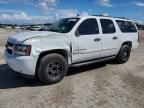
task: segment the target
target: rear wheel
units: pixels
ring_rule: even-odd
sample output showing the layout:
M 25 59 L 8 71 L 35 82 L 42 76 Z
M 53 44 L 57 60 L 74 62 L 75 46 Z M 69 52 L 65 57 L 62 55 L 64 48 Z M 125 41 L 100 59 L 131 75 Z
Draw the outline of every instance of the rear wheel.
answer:
M 123 45 L 121 48 L 119 53 L 117 57 L 116 58 L 116 62 L 121 64 L 125 63 L 129 60 L 131 49 L 129 45 Z
M 58 82 L 62 80 L 66 74 L 67 73 L 68 65 L 66 59 L 62 56 L 58 54 L 52 53 L 54 54 L 50 54 L 43 57 L 40 61 L 40 62 L 37 74 L 40 80 L 45 83 L 48 84 L 53 84 Z

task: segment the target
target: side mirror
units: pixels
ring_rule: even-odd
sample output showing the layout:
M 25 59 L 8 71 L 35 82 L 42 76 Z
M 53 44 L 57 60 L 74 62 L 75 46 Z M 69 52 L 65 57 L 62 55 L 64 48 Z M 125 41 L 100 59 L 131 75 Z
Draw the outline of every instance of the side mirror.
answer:
M 75 34 L 78 38 L 80 35 L 78 30 L 76 30 L 75 33 Z

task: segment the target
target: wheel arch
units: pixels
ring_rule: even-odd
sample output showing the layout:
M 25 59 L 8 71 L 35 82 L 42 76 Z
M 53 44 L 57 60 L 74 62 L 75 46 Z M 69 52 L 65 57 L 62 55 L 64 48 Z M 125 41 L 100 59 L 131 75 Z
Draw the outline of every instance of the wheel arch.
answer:
M 120 46 L 122 47 L 124 45 L 129 45 L 131 49 L 132 47 L 132 41 L 126 41 Z
M 69 63 L 69 54 L 67 50 L 63 49 L 53 49 L 55 50 L 50 50 L 41 52 L 39 56 L 36 64 L 36 68 L 35 72 L 37 72 L 38 67 L 41 59 L 45 56 L 49 54 L 56 53 L 61 55 L 65 58 L 68 63 Z

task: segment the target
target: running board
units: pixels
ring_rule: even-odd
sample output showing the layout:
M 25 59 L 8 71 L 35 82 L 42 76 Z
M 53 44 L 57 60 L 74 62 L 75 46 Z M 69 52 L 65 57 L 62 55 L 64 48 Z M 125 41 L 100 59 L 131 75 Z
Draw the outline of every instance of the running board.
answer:
M 95 59 L 87 61 L 76 63 L 72 64 L 72 68 L 74 65 L 74 67 L 78 67 L 79 66 L 91 64 L 101 62 L 110 60 L 115 59 L 116 56 L 109 56 L 111 57 L 106 57 L 98 59 Z

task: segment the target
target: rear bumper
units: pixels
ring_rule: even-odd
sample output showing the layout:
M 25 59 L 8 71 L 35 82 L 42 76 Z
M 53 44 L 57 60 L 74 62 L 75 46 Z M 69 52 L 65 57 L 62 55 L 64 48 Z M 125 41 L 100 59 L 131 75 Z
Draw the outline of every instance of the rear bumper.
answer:
M 34 57 L 28 56 L 23 56 L 19 57 L 13 56 L 8 54 L 6 50 L 4 56 L 5 54 L 5 60 L 9 67 L 13 70 L 24 75 L 34 76 L 35 75 L 36 63 L 36 59 L 35 61 Z

